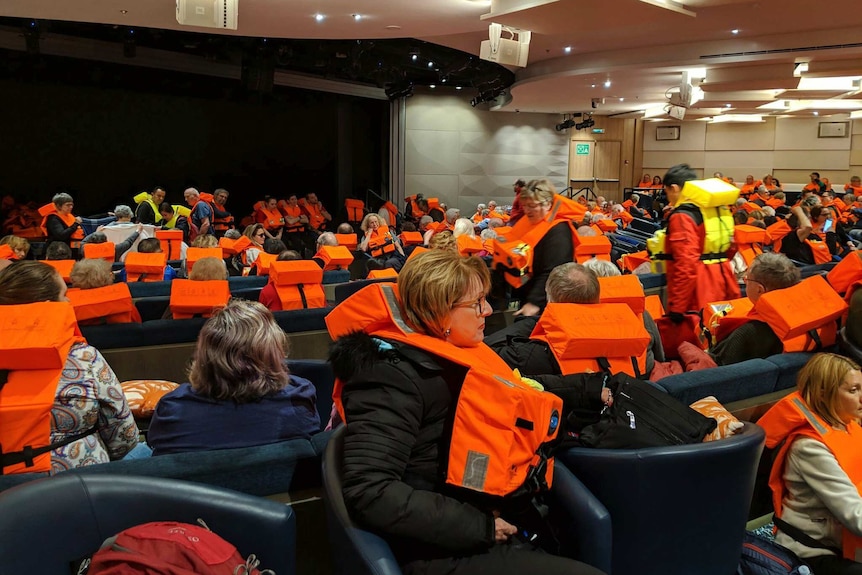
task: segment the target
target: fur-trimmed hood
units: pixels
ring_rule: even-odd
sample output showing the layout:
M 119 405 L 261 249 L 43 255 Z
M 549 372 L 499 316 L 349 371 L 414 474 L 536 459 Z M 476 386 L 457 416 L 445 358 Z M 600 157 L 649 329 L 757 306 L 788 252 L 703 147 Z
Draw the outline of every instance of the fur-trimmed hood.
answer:
M 356 331 L 340 338 L 331 345 L 330 349 L 329 358 L 335 377 L 342 381 L 348 381 L 357 373 L 370 368 L 375 362 L 384 357 L 387 352 L 380 349 L 377 341 L 366 333 L 360 331 Z

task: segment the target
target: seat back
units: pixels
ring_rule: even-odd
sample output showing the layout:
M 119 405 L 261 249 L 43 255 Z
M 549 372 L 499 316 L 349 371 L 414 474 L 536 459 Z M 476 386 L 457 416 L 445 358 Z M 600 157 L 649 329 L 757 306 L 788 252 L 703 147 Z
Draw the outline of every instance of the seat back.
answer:
M 343 425 L 331 435 L 325 449 L 322 464 L 322 470 L 324 489 L 324 502 L 327 514 L 327 521 L 336 575 L 401 575 L 401 570 L 388 545 L 383 539 L 374 534 L 356 527 L 349 515 L 344 502 L 342 492 L 342 466 L 345 429 Z
M 332 404 L 332 395 L 334 387 L 334 376 L 331 365 L 325 360 L 310 360 L 288 360 L 288 367 L 291 374 L 307 379 L 314 384 L 316 391 L 316 405 L 321 423 L 321 431 L 326 426 L 330 415 Z
M 236 546 L 243 558 L 253 553 L 260 559 L 261 565 L 280 574 L 295 574 L 295 517 L 290 506 L 221 488 L 183 481 L 146 477 L 65 473 L 12 488 L 0 494 L 0 561 L 4 572 L 15 573 L 37 572 L 44 575 L 68 575 L 71 563 L 87 557 L 96 551 L 107 538 L 130 526 L 155 521 L 177 521 L 195 524 L 199 517 L 216 533 Z M 45 534 L 62 532 L 63 536 L 46 543 Z
M 632 450 L 576 448 L 559 453 L 558 458 L 609 510 L 612 522 L 613 544 L 612 574 L 617 575 L 726 575 L 735 572 L 739 559 L 759 461 L 765 438 L 764 430 L 748 422 L 734 437 L 708 443 Z

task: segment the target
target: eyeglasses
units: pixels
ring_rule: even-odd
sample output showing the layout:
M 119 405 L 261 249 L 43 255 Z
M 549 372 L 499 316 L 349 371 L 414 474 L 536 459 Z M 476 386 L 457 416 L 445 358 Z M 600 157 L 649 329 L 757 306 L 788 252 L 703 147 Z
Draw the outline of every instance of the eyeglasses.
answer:
M 548 202 L 532 202 L 528 203 L 524 203 L 521 207 L 526 211 L 531 211 L 540 209 L 548 204 Z
M 748 282 L 757 283 L 763 286 L 763 283 L 753 279 L 749 274 L 745 274 L 742 278 L 744 282 Z
M 455 304 L 452 308 L 461 308 L 472 307 L 476 311 L 477 317 L 481 317 L 484 311 L 487 304 L 487 300 L 485 294 L 473 302 Z
M 261 232 L 253 235 L 255 236 L 253 237 L 264 237 L 266 236 L 265 232 Z

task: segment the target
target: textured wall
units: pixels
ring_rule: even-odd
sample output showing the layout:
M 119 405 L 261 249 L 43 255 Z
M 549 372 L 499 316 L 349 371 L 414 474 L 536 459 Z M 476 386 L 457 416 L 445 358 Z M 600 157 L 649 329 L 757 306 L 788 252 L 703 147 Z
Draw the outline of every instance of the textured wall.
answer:
M 568 175 L 568 135 L 554 131 L 554 125 L 560 121 L 559 115 L 482 111 L 469 106 L 469 94 L 458 95 L 418 94 L 407 100 L 406 132 L 406 195 L 421 193 L 427 197 L 439 197 L 451 206 L 459 207 L 467 217 L 474 213 L 476 204 L 494 199 L 500 203 L 510 204 L 512 200 L 512 183 L 517 179 L 549 178 L 561 190 L 565 188 Z

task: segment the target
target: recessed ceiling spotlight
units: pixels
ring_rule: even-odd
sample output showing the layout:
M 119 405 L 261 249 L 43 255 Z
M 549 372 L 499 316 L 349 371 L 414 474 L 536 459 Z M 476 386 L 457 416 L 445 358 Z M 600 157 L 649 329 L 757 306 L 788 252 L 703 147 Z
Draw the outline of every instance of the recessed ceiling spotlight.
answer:
M 441 79 L 441 81 L 442 83 L 446 83 L 447 81 L 447 77 L 446 79 L 445 77 Z
M 391 30 L 400 30 L 401 28 L 401 26 L 397 25 L 388 25 L 384 27 L 386 28 L 384 29 Z
M 620 97 L 619 100 L 621 102 L 622 102 L 626 99 L 624 97 Z
M 428 67 L 431 68 L 433 68 L 434 64 L 433 61 L 429 61 L 428 63 Z
M 352 19 L 353 17 L 354 21 L 359 21 L 362 19 L 362 15 L 357 13 L 358 14 L 352 14 Z
M 726 103 L 725 106 L 725 108 L 730 108 L 732 107 L 730 103 Z
M 119 13 L 123 14 L 127 14 L 128 12 L 129 11 L 124 9 L 119 11 L 121 12 Z
M 596 84 L 591 84 L 591 88 L 595 88 L 596 86 Z
M 819 116 L 819 112 L 818 111 L 814 111 L 813 114 L 815 116 Z
M 314 19 L 318 22 L 322 22 L 325 18 L 325 15 L 321 14 L 322 13 L 318 13 L 314 15 Z
M 463 88 L 460 86 L 456 86 L 456 90 L 460 90 Z
M 731 32 L 734 36 L 735 35 L 739 34 L 740 30 L 738 29 L 732 29 Z
M 604 82 L 604 87 L 606 88 L 610 88 L 611 86 L 611 82 L 609 79 Z
M 411 57 L 411 59 L 414 63 L 415 62 L 418 60 L 418 56 L 417 54 L 413 54 Z
M 564 48 L 564 52 L 568 54 L 569 53 L 571 53 L 572 49 L 572 47 L 571 46 L 567 46 L 565 47 Z
M 432 89 L 435 89 L 436 87 L 436 85 L 435 84 L 431 84 L 429 87 Z

